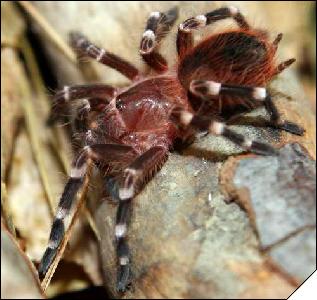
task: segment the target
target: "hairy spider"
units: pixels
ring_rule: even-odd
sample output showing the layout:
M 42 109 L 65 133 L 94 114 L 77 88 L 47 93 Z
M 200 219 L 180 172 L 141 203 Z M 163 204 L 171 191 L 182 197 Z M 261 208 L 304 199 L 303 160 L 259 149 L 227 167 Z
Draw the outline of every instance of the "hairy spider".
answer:
M 117 70 L 133 82 L 129 87 L 119 89 L 103 84 L 66 86 L 55 95 L 52 115 L 57 118 L 68 104 L 81 103 L 76 120 L 77 129 L 82 135 L 83 147 L 73 162 L 71 172 L 60 200 L 49 238 L 49 243 L 39 266 L 39 272 L 42 277 L 47 271 L 64 236 L 64 218 L 68 214 L 77 192 L 82 186 L 89 164 L 95 164 L 105 179 L 107 191 L 118 204 L 115 229 L 115 238 L 118 266 L 117 291 L 125 291 L 131 282 L 131 256 L 127 241 L 127 227 L 132 200 L 141 190 L 144 185 L 164 163 L 176 140 L 187 141 L 192 140 L 197 131 L 207 131 L 213 135 L 222 136 L 245 149 L 254 153 L 265 155 L 275 155 L 279 152 L 268 144 L 252 140 L 229 129 L 225 123 L 233 117 L 263 105 L 269 113 L 271 126 L 299 135 L 304 134 L 304 129 L 289 121 L 282 121 L 269 93 L 265 87 L 271 79 L 293 63 L 296 59 L 290 59 L 279 64 L 275 63 L 275 53 L 283 34 L 279 34 L 271 43 L 265 31 L 251 28 L 241 13 L 234 7 L 223 7 L 202 15 L 190 18 L 179 25 L 177 36 L 178 61 L 175 68 L 168 68 L 167 62 L 158 50 L 160 42 L 170 30 L 178 15 L 178 11 L 175 7 L 164 13 L 154 11 L 149 16 L 140 46 L 140 54 L 147 65 L 156 71 L 157 75 L 149 76 L 140 73 L 138 69 L 125 60 L 94 45 L 79 33 L 71 33 L 72 46 L 81 53 Z M 193 31 L 227 18 L 233 18 L 239 27 L 212 35 L 193 46 Z

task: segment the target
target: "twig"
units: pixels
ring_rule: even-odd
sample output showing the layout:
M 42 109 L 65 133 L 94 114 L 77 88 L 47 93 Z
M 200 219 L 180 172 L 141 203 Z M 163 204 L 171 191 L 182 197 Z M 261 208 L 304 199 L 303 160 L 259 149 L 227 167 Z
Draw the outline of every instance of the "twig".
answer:
M 31 75 L 30 77 L 36 93 L 41 101 L 41 103 L 44 107 L 44 111 L 48 112 L 50 108 L 50 104 L 47 96 L 44 91 L 44 84 L 41 76 L 39 70 L 39 68 L 32 50 L 31 46 L 27 40 L 23 40 L 23 45 L 22 49 L 25 57 L 27 67 Z M 63 139 L 63 135 L 62 128 L 58 127 L 52 127 L 53 134 L 53 138 L 51 139 L 51 143 L 54 148 L 55 152 L 62 165 L 64 173 L 66 174 L 69 172 L 70 166 L 65 151 L 61 151 L 61 142 Z M 97 227 L 91 214 L 85 203 L 83 209 L 83 210 L 89 224 L 97 239 L 100 240 L 100 235 L 98 231 Z
M 90 211 L 87 207 L 86 203 L 85 202 L 83 206 L 83 211 L 90 227 L 92 230 L 95 236 L 99 242 L 101 241 L 101 237 L 98 229 L 94 219 Z M 89 196 L 88 197 L 89 199 Z
M 65 42 L 57 33 L 54 29 L 45 19 L 37 9 L 28 1 L 18 1 L 18 2 L 25 10 L 36 22 L 43 30 L 47 35 L 50 40 L 59 48 L 72 63 L 76 64 L 76 56 L 72 49 Z
M 40 73 L 38 65 L 31 46 L 28 40 L 24 39 L 23 41 L 22 50 L 25 57 L 26 64 L 31 76 L 30 77 L 33 86 L 36 94 L 37 94 L 41 104 L 43 107 L 43 111 L 47 114 L 50 110 L 51 104 L 48 98 L 45 93 L 45 86 Z M 53 132 L 54 137 L 51 141 L 55 151 L 56 152 L 64 170 L 66 172 L 68 171 L 69 165 L 67 157 L 65 151 L 61 151 L 61 146 L 63 138 L 63 133 L 62 128 L 54 126 L 55 127 L 51 127 Z
M 40 127 L 38 120 L 35 113 L 33 105 L 31 99 L 31 92 L 28 97 L 25 97 L 24 101 L 21 101 L 22 106 L 29 136 L 31 141 L 31 145 L 34 157 L 37 164 L 46 197 L 48 201 L 49 207 L 50 212 L 53 217 L 54 213 L 54 204 L 49 182 L 47 175 L 47 172 L 42 154 L 43 151 L 42 148 L 43 147 L 41 143 L 37 133 L 39 132 L 38 128 Z M 22 50 L 26 56 L 28 55 L 27 50 L 25 39 L 23 39 L 21 45 Z
M 16 237 L 16 233 L 14 225 L 12 221 L 11 213 L 10 212 L 8 206 L 8 197 L 7 193 L 6 184 L 5 183 L 1 181 L 1 213 L 5 222 L 5 224 L 10 233 L 15 237 Z

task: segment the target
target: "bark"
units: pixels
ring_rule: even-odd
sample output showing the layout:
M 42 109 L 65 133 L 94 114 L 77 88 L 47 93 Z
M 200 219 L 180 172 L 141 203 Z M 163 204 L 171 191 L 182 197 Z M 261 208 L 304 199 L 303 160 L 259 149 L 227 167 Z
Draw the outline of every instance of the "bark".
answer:
M 296 122 L 307 130 L 303 138 L 263 126 L 262 119 L 268 119 L 264 109 L 259 109 L 238 120 L 231 128 L 257 140 L 269 142 L 280 148 L 282 153 L 279 158 L 263 158 L 252 155 L 241 155 L 241 150 L 222 138 L 209 136 L 199 140 L 181 154 L 172 153 L 163 168 L 135 199 L 129 237 L 133 260 L 133 289 L 126 294 L 124 298 L 281 298 L 289 296 L 309 274 L 314 263 L 314 240 L 315 216 L 310 213 L 315 204 L 315 191 L 313 166 L 315 157 L 315 118 L 294 72 L 288 69 L 269 86 L 283 118 Z M 148 13 L 154 10 L 165 10 L 173 4 L 165 2 L 100 3 L 92 2 L 80 4 L 68 3 L 37 2 L 37 6 L 45 17 L 66 41 L 70 30 L 81 31 L 102 47 L 119 54 L 144 70 L 138 54 L 138 45 Z M 127 84 L 126 80 L 114 71 L 95 64 L 85 63 L 84 72 L 79 71 L 53 46 L 44 33 L 39 30 L 61 84 L 78 83 L 85 81 L 98 81 L 118 85 Z M 107 201 L 99 202 L 96 208 L 95 217 L 101 237 L 100 248 L 105 285 L 114 297 L 121 297 L 115 292 L 116 262 L 113 242 L 114 219 L 116 207 Z M 264 4 L 247 2 L 237 4 L 250 20 L 261 18 L 264 24 L 271 22 L 269 15 L 262 15 L 263 11 L 270 12 Z M 181 8 L 180 20 L 214 9 L 214 4 L 207 3 L 175 2 Z M 273 226 L 263 213 L 269 204 L 273 217 L 285 206 L 285 213 L 276 220 L 277 224 L 286 220 L 289 227 L 284 230 Z M 162 48 L 170 63 L 175 62 L 175 27 L 173 33 L 168 37 Z M 288 263 L 295 256 L 300 256 L 301 265 Z M 309 215 L 309 222 L 300 223 L 301 217 Z M 230 159 L 235 161 L 235 168 L 227 167 Z M 273 177 L 276 182 L 276 188 L 271 188 Z M 281 42 L 281 54 L 287 42 Z M 265 187 L 271 191 L 265 194 Z M 233 198 L 238 201 L 228 203 Z M 275 233 L 275 237 L 270 234 L 270 230 Z M 309 246 L 303 250 L 304 243 Z

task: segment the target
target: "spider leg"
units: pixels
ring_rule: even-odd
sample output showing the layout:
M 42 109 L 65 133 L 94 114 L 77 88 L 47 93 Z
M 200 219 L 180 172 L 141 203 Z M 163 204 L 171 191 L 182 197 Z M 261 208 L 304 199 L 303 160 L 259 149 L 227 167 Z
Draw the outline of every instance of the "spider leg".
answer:
M 74 129 L 74 131 L 78 134 L 83 133 L 87 133 L 89 129 L 88 118 L 89 113 L 91 109 L 90 102 L 88 99 L 84 99 L 82 105 L 81 105 L 77 108 L 77 112 L 73 121 Z
M 262 155 L 277 155 L 278 151 L 271 146 L 267 144 L 251 140 L 247 138 L 242 135 L 235 132 L 228 128 L 225 123 L 221 122 L 215 118 L 199 116 L 185 110 L 179 108 L 175 108 L 172 113 L 171 116 L 172 121 L 181 126 L 187 128 L 191 128 L 202 131 L 206 131 L 217 136 L 222 136 L 243 148 L 254 153 Z
M 281 63 L 277 66 L 273 75 L 274 76 L 278 75 L 279 74 L 284 71 L 284 69 L 288 68 L 291 64 L 292 64 L 297 60 L 294 58 L 290 59 L 289 59 Z
M 272 126 L 276 128 L 282 129 L 282 130 L 290 132 L 290 133 L 302 136 L 305 132 L 305 129 L 293 122 L 287 120 L 281 121 L 280 118 L 280 114 L 277 109 L 275 104 L 273 102 L 270 95 L 268 95 L 265 100 L 264 103 L 265 107 L 268 112 L 270 116 L 270 121 Z
M 38 271 L 40 278 L 44 277 L 55 256 L 64 236 L 65 229 L 64 222 L 65 217 L 69 214 L 70 209 L 76 195 L 78 191 L 83 184 L 87 169 L 88 161 L 87 151 L 83 150 L 75 160 L 72 166 L 70 177 L 67 182 L 60 200 L 55 216 L 50 233 L 48 246 L 41 260 Z
M 69 214 L 72 204 L 74 201 L 77 193 L 83 184 L 87 169 L 89 164 L 93 161 L 108 163 L 115 160 L 119 161 L 124 157 L 130 154 L 134 155 L 132 147 L 124 145 L 108 144 L 96 144 L 84 147 L 72 164 L 72 167 L 69 178 L 67 182 L 57 208 L 55 217 L 52 226 L 48 246 L 41 260 L 38 271 L 41 278 L 43 278 L 48 270 L 55 256 L 64 236 L 65 230 L 64 220 Z
M 251 99 L 254 101 L 262 101 L 266 109 L 270 115 L 270 123 L 273 127 L 281 129 L 297 135 L 302 135 L 305 131 L 302 127 L 292 122 L 287 120 L 283 121 L 280 120 L 280 115 L 276 107 L 266 89 L 262 87 L 252 87 L 242 86 L 223 84 L 212 81 L 197 80 L 193 80 L 190 85 L 190 90 L 193 94 L 202 98 L 209 98 L 216 97 L 222 95 L 229 95 L 243 97 L 247 99 Z
M 160 42 L 170 30 L 178 16 L 178 9 L 175 7 L 164 13 L 160 12 L 152 12 L 148 18 L 145 30 L 143 34 L 140 46 L 140 53 L 144 61 L 152 68 L 158 72 L 162 72 L 166 71 L 168 67 L 167 62 L 157 50 Z
M 49 118 L 47 123 L 51 124 L 57 119 L 64 110 L 67 105 L 75 103 L 79 101 L 83 102 L 85 108 L 89 110 L 92 109 L 97 109 L 101 105 L 106 105 L 116 94 L 116 89 L 108 85 L 102 84 L 88 84 L 90 85 L 85 85 L 63 86 L 65 87 L 54 95 L 52 110 Z M 92 97 L 94 99 L 88 99 Z
M 54 102 L 60 104 L 64 104 L 74 100 L 86 98 L 104 98 L 110 101 L 116 94 L 116 89 L 111 86 L 104 84 L 88 84 L 86 85 L 82 85 L 64 86 L 64 88 L 56 93 L 54 97 Z
M 281 63 L 277 66 L 273 75 L 274 76 L 278 75 L 279 74 L 285 69 L 287 68 L 297 60 L 294 58 L 291 59 L 289 59 Z M 275 50 L 276 51 L 281 40 L 283 35 L 282 33 L 279 33 L 274 40 L 272 44 Z
M 218 82 L 213 81 L 201 80 L 193 80 L 190 84 L 190 92 L 199 97 L 203 99 L 209 99 L 216 98 L 220 96 L 230 95 L 233 96 L 239 96 L 247 99 L 251 99 L 255 101 L 264 101 L 266 96 L 266 89 L 262 87 L 253 87 L 238 85 L 223 84 Z
M 206 26 L 212 24 L 217 21 L 229 18 L 233 18 L 236 22 L 240 28 L 247 29 L 250 27 L 243 16 L 236 7 L 231 6 L 225 7 L 214 10 L 203 15 L 199 15 L 195 17 L 189 18 L 179 25 L 177 37 L 177 47 L 178 55 L 182 57 L 186 52 L 188 50 L 193 47 L 193 42 L 192 31 Z
M 126 236 L 127 227 L 131 213 L 132 204 L 132 200 L 130 199 L 123 202 L 120 202 L 118 208 L 116 218 L 115 234 L 116 238 L 116 250 L 119 267 L 118 266 L 117 281 L 117 288 L 118 292 L 124 292 L 128 289 L 131 282 L 131 256 L 129 247 L 125 236 Z
M 276 37 L 272 43 L 273 46 L 275 50 L 274 49 L 275 53 L 277 49 L 279 44 L 282 39 L 283 35 L 282 33 L 279 33 Z
M 127 225 L 128 225 L 131 207 L 131 201 L 142 188 L 146 180 L 151 176 L 153 176 L 156 171 L 163 163 L 167 157 L 168 149 L 164 147 L 155 146 L 139 156 L 124 170 L 122 177 L 115 179 L 108 180 L 108 191 L 112 197 L 118 201 L 119 203 L 116 219 L 115 231 L 117 258 L 118 256 L 118 266 L 117 289 L 120 292 L 124 292 L 128 287 L 131 280 L 131 256 L 127 241 Z
M 127 61 L 118 56 L 103 49 L 98 47 L 89 41 L 85 36 L 80 33 L 76 32 L 72 32 L 70 35 L 71 43 L 74 48 L 80 52 L 94 59 L 103 64 L 115 69 L 131 80 L 136 80 L 139 76 L 139 70 Z

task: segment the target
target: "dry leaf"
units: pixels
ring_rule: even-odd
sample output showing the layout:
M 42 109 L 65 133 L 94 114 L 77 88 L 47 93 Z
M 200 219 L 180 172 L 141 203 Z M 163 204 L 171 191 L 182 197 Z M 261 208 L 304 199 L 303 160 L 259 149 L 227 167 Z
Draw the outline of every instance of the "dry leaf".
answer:
M 20 248 L 14 239 L 5 228 L 1 224 L 1 299 L 44 299 L 37 276 L 37 273 L 32 263 Z

